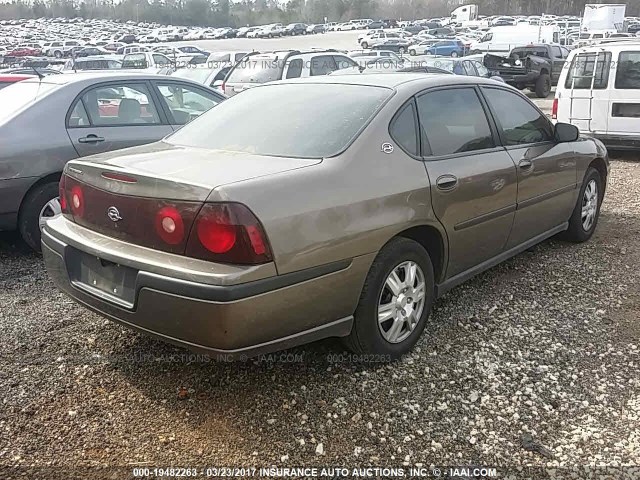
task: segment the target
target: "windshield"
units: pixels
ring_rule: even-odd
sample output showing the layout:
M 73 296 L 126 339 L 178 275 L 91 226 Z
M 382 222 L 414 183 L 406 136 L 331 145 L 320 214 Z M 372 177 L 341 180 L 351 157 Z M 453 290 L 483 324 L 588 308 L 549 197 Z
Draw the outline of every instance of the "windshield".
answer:
M 312 158 L 330 157 L 339 153 L 352 141 L 392 93 L 392 89 L 357 85 L 331 84 L 276 84 L 249 89 L 227 100 L 170 136 L 165 140 L 172 144 L 202 148 L 241 152 L 261 155 Z
M 0 124 L 12 117 L 14 113 L 60 86 L 61 85 L 41 82 L 18 82 L 0 90 L 0 105 L 3 105 L 0 109 Z

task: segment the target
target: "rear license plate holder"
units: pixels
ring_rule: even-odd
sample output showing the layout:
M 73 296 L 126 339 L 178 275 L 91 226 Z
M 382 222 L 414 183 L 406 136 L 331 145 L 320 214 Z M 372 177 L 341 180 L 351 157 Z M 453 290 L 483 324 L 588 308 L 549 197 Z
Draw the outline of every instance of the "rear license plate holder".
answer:
M 129 309 L 134 308 L 135 300 L 136 281 L 138 270 L 71 248 L 66 253 L 66 261 L 71 283 L 76 287 L 92 295 Z

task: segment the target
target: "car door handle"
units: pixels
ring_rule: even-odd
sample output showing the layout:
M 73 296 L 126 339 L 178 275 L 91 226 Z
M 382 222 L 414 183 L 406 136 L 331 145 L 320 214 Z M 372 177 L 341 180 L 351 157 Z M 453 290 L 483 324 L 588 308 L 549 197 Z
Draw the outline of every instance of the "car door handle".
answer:
M 533 163 L 529 160 L 524 160 L 524 159 L 520 161 L 518 165 L 520 169 L 529 169 L 533 167 Z
M 436 185 L 439 190 L 448 191 L 454 189 L 458 182 L 458 178 L 452 175 L 448 174 L 447 175 L 443 175 L 439 177 L 436 181 Z
M 105 137 L 100 137 L 96 135 L 91 134 L 84 137 L 82 137 L 78 139 L 79 144 L 80 143 L 97 143 L 105 141 Z

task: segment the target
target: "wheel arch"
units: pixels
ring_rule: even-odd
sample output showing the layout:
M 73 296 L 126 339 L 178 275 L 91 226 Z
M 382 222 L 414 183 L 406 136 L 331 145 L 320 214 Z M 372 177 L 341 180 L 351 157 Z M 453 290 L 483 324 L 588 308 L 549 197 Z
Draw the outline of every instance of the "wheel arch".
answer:
M 32 184 L 25 192 L 22 197 L 20 201 L 20 205 L 18 213 L 18 216 L 20 216 L 22 212 L 24 205 L 25 200 L 35 188 L 48 183 L 59 182 L 62 172 L 54 172 L 39 178 L 39 179 Z
M 595 168 L 599 173 L 602 179 L 603 186 L 603 190 L 606 190 L 608 171 L 607 166 L 605 160 L 602 158 L 598 157 L 591 161 L 588 167 Z
M 432 225 L 418 225 L 399 232 L 396 236 L 410 239 L 415 241 L 425 248 L 429 254 L 434 268 L 434 278 L 437 285 L 444 280 L 444 276 L 448 251 L 444 233 L 440 230 Z

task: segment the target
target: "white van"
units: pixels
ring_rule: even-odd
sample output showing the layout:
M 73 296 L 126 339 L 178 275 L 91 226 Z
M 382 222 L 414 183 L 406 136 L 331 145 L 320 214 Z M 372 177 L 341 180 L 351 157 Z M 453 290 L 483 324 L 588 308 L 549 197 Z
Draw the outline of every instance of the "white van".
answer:
M 545 25 L 541 26 L 525 25 L 521 24 L 516 26 L 501 26 L 492 28 L 477 42 L 472 43 L 470 49 L 470 53 L 498 53 L 502 52 L 506 55 L 515 47 L 538 43 L 559 43 L 560 39 L 558 26 L 552 25 Z
M 602 140 L 607 146 L 617 149 L 640 149 L 640 41 L 634 42 L 609 43 L 573 50 L 570 54 L 558 82 L 552 110 L 552 117 L 560 122 L 570 123 L 578 127 L 584 133 Z

